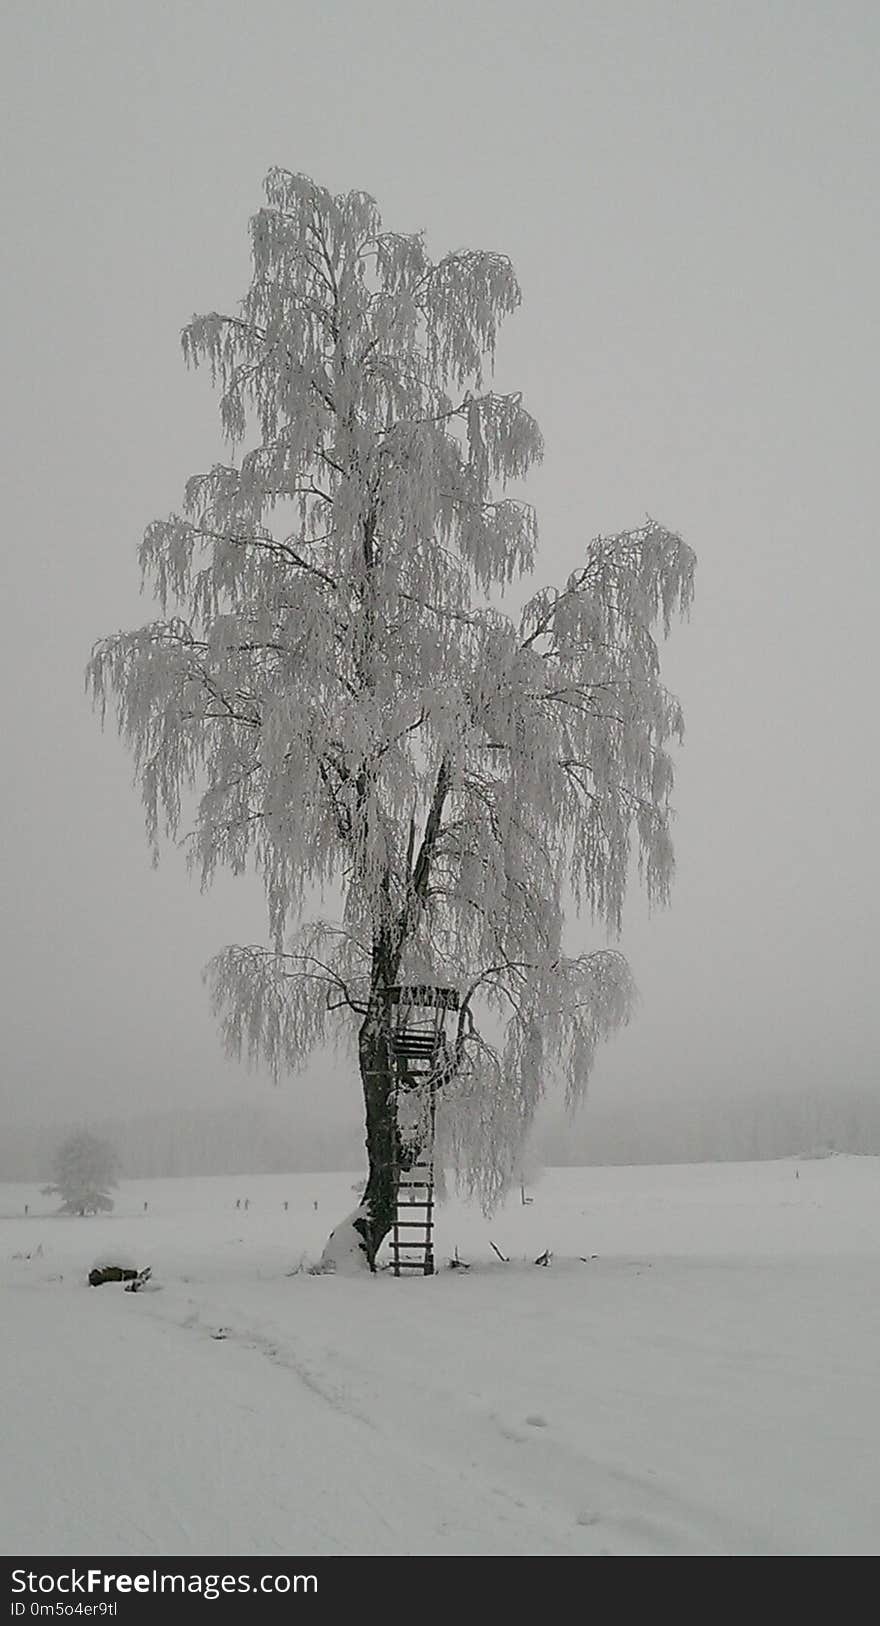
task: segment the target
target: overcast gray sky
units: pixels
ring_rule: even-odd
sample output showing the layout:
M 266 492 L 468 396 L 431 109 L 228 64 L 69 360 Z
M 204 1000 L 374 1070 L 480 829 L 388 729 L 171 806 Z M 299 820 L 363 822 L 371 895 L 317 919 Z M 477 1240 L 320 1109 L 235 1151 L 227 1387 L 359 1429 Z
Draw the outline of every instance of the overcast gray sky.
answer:
M 224 882 L 203 898 L 173 851 L 152 872 L 129 760 L 112 730 L 102 735 L 83 698 L 82 669 L 95 637 L 151 617 L 139 595 L 135 550 L 146 522 L 179 504 L 184 479 L 220 454 L 218 422 L 207 379 L 184 372 L 178 331 L 194 310 L 230 307 L 248 284 L 247 223 L 270 165 L 305 171 L 334 191 L 369 190 L 394 230 L 426 229 L 432 252 L 468 245 L 511 255 L 525 302 L 501 334 L 499 383 L 521 391 L 546 434 L 547 460 L 529 487 L 543 526 L 539 577 L 555 580 L 574 565 L 588 537 L 654 517 L 685 535 L 700 557 L 695 614 L 666 649 L 666 680 L 682 697 L 689 726 L 676 786 L 678 874 L 671 910 L 651 918 L 634 899 L 623 938 L 644 997 L 637 1024 L 602 1057 L 593 1091 L 633 1105 L 646 1095 L 877 1080 L 878 549 L 875 534 L 878 381 L 880 8 L 873 0 L 633 0 L 442 0 L 323 0 L 6 0 L 0 45 L 5 160 L 2 182 L 3 454 L 2 1037 L 0 1108 L 13 1120 L 259 1097 L 269 1088 L 223 1061 L 199 975 L 204 961 L 223 943 L 263 937 L 262 902 L 249 884 Z M 359 1110 L 353 1078 L 304 1094 L 308 1117 Z

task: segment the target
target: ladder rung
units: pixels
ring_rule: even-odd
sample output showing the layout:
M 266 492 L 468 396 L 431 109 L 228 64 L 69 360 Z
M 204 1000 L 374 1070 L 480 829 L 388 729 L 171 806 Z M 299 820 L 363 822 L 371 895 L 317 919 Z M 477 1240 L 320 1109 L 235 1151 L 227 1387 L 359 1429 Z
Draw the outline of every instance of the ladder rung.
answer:
M 432 1223 L 430 1219 L 426 1219 L 421 1221 L 409 1221 L 399 1220 L 395 1222 L 397 1229 L 407 1228 L 408 1229 L 430 1229 Z
M 413 1201 L 408 1201 L 397 1206 L 401 1209 L 406 1210 L 414 1208 L 420 1208 L 431 1209 L 435 1205 L 430 1201 L 425 1202 Z

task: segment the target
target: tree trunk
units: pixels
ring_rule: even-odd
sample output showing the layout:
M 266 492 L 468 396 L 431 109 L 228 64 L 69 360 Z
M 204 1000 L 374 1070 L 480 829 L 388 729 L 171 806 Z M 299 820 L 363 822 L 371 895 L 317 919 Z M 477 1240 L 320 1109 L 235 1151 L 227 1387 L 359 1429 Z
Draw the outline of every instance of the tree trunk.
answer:
M 402 1144 L 398 1128 L 396 1090 L 397 1081 L 391 1032 L 383 1015 L 374 1011 L 365 1019 L 359 1034 L 359 1058 L 365 1106 L 366 1144 L 368 1159 L 368 1179 L 358 1209 L 331 1232 L 318 1269 L 332 1272 L 368 1269 L 375 1272 L 378 1252 L 394 1221 L 400 1171 L 417 1155 L 419 1148 Z
M 365 1106 L 366 1143 L 369 1173 L 362 1204 L 362 1213 L 353 1223 L 363 1237 L 367 1259 L 371 1270 L 375 1270 L 376 1257 L 382 1242 L 392 1228 L 396 1204 L 401 1154 L 396 1112 L 396 1083 L 391 1034 L 379 1018 L 368 1017 L 359 1033 L 359 1058 Z

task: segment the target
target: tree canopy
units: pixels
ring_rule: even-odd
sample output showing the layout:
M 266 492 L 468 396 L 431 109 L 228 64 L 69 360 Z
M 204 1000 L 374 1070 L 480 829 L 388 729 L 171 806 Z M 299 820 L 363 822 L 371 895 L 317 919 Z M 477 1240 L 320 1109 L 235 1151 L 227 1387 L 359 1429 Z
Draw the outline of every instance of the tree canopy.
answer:
M 115 1150 L 108 1142 L 82 1129 L 68 1136 L 58 1149 L 53 1162 L 53 1183 L 45 1188 L 46 1193 L 61 1196 L 63 1212 L 80 1215 L 112 1211 L 114 1204 L 108 1193 L 117 1183 L 119 1163 Z
M 584 1091 L 598 1043 L 630 1017 L 634 986 L 624 958 L 609 947 L 571 953 L 565 930 L 566 901 L 616 933 L 634 854 L 651 900 L 665 902 L 674 866 L 670 836 L 671 744 L 682 736 L 682 710 L 661 683 L 657 637 L 691 601 L 695 556 L 679 537 L 651 519 L 631 531 L 584 541 L 583 561 L 563 584 L 536 589 L 516 618 L 503 612 L 502 590 L 535 568 L 538 535 L 534 510 L 509 492 L 542 457 L 541 433 L 517 394 L 496 394 L 488 383 L 499 327 L 521 300 L 514 272 L 505 256 L 467 250 L 431 259 L 423 237 L 386 231 L 374 200 L 360 191 L 337 197 L 302 176 L 274 169 L 251 227 L 253 277 L 238 312 L 195 317 L 182 334 L 185 359 L 213 376 L 230 458 L 188 481 L 182 511 L 148 526 L 139 557 L 161 619 L 97 644 L 87 676 L 101 711 L 110 705 L 136 764 L 151 842 L 186 832 L 191 860 L 206 884 L 220 867 L 260 875 L 268 906 L 268 942 L 223 950 L 209 967 L 213 996 L 231 1051 L 266 1060 L 276 1073 L 299 1067 L 336 1021 L 361 1030 L 376 1018 L 383 989 L 402 980 L 455 986 L 462 999 L 442 1115 L 447 1152 L 489 1204 L 504 1190 L 547 1080 L 560 1073 L 572 1100 Z M 303 918 L 317 890 L 342 898 L 333 918 Z

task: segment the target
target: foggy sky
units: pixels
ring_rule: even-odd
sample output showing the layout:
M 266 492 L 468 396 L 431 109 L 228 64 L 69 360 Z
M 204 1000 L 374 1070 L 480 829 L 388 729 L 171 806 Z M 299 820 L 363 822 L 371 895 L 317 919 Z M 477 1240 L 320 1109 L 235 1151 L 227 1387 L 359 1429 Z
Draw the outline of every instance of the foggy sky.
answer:
M 683 700 L 687 727 L 675 788 L 678 871 L 671 908 L 652 917 L 632 898 L 622 940 L 643 995 L 635 1025 L 602 1054 L 592 1092 L 605 1102 L 702 1091 L 720 1101 L 746 1089 L 877 1081 L 877 616 L 878 164 L 880 10 L 872 1 L 605 3 L 238 0 L 39 0 L 5 7 L 0 44 L 5 162 L 2 181 L 3 453 L 2 1040 L 0 1111 L 11 1120 L 260 1097 L 270 1086 L 224 1061 L 200 978 L 204 961 L 226 942 L 265 939 L 262 899 L 254 884 L 223 881 L 203 897 L 173 850 L 152 871 L 129 759 L 112 728 L 103 735 L 83 696 L 82 669 L 96 637 L 152 618 L 139 594 L 136 548 L 146 523 L 179 505 L 185 478 L 223 454 L 208 378 L 184 371 L 178 333 L 194 311 L 231 308 L 249 282 L 247 223 L 270 165 L 304 171 L 334 191 L 369 190 L 393 230 L 426 229 L 432 254 L 467 245 L 509 253 L 523 287 L 523 307 L 500 333 L 497 386 L 520 390 L 546 435 L 546 462 L 527 489 L 542 522 L 538 582 L 563 577 L 593 534 L 638 525 L 646 512 L 684 535 L 700 556 L 694 614 L 665 648 L 665 681 Z M 357 1082 L 322 1071 L 298 1092 L 308 1121 L 359 1113 Z M 605 941 L 587 919 L 577 930 L 582 948 Z

